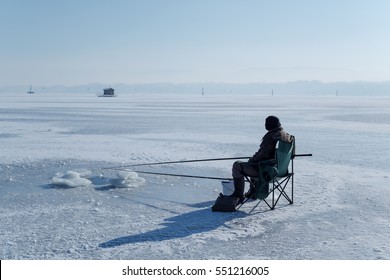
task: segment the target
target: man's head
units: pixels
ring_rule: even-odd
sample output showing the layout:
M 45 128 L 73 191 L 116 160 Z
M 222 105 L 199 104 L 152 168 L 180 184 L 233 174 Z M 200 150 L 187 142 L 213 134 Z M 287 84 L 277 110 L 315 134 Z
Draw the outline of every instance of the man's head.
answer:
M 268 131 L 276 128 L 281 126 L 281 124 L 278 117 L 274 116 L 268 116 L 266 119 L 265 123 L 265 127 Z

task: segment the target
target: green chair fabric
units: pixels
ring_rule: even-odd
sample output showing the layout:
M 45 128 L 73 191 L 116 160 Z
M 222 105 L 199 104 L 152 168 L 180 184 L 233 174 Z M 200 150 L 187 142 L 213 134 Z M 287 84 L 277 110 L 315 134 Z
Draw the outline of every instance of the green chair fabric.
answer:
M 247 181 L 249 181 L 251 185 L 256 190 L 254 198 L 261 200 L 255 207 L 256 207 L 263 201 L 267 204 L 269 208 L 273 210 L 281 197 L 284 197 L 291 205 L 293 202 L 293 178 L 294 174 L 293 169 L 293 161 L 295 153 L 295 139 L 292 135 L 292 142 L 279 141 L 276 143 L 275 150 L 275 159 L 259 162 L 259 178 L 252 178 L 246 177 Z M 286 189 L 290 182 L 291 184 L 291 194 L 287 194 Z M 288 170 L 291 161 L 291 172 Z M 271 193 L 271 198 L 267 199 L 270 195 Z
M 293 137 L 291 142 L 278 141 L 276 145 L 275 154 L 276 165 L 278 173 L 277 176 L 280 177 L 284 177 L 287 173 L 288 175 L 288 167 L 290 163 L 290 161 L 293 157 L 294 148 L 295 146 L 295 141 Z
M 269 189 L 269 182 L 270 182 L 277 176 L 278 172 L 277 167 L 273 164 L 269 163 L 267 164 L 260 164 L 259 167 L 259 177 L 254 180 L 256 192 L 255 193 L 255 198 L 258 199 L 263 199 L 267 198 L 270 192 Z

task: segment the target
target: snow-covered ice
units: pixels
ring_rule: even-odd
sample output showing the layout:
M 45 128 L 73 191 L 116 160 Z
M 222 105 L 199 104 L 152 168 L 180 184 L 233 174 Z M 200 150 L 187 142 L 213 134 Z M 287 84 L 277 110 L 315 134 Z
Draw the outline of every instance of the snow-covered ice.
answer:
M 91 184 L 92 183 L 89 179 L 85 178 L 91 175 L 91 171 L 85 171 L 79 172 L 71 170 L 64 173 L 58 172 L 52 179 L 52 184 L 64 187 L 78 187 L 87 186 Z
M 110 182 L 113 186 L 126 188 L 137 187 L 143 184 L 144 184 L 145 180 L 144 178 L 137 176 L 139 175 L 135 172 L 123 170 L 121 170 L 117 172 L 117 176 L 118 178 L 111 179 Z
M 390 166 L 390 97 L 300 96 L 272 96 L 229 94 L 204 95 L 122 94 L 115 98 L 99 98 L 90 94 L 38 94 L 30 95 L 22 94 L 3 94 L 0 106 L 0 220 L 0 259 L 390 259 Z M 211 206 L 222 189 L 220 181 L 199 179 L 137 174 L 136 170 L 207 176 L 230 177 L 232 161 L 207 162 L 144 167 L 121 172 L 108 168 L 125 166 L 137 163 L 222 157 L 250 156 L 256 151 L 264 131 L 264 118 L 270 114 L 279 116 L 285 129 L 296 137 L 297 153 L 313 153 L 313 157 L 298 158 L 294 161 L 295 177 L 294 205 L 289 205 L 281 201 L 277 210 L 269 211 L 263 206 L 251 211 L 255 203 L 248 203 L 234 213 L 216 213 L 211 211 Z

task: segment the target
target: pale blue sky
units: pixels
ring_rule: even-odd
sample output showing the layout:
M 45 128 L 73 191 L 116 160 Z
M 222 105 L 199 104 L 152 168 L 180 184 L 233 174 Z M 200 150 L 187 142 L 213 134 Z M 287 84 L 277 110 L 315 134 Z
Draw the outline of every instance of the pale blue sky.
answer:
M 50 86 L 55 84 L 74 85 L 95 82 L 107 83 L 200 82 L 281 82 L 299 80 L 319 80 L 324 82 L 361 80 L 368 81 L 390 80 L 390 0 L 349 1 L 343 0 L 314 1 L 304 0 L 153 0 L 66 0 L 0 0 L 0 86 L 34 84 Z

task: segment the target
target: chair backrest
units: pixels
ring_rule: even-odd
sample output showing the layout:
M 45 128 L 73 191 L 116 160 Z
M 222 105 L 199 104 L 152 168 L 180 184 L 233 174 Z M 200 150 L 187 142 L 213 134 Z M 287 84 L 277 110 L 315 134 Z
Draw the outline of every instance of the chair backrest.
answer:
M 292 137 L 292 141 L 290 142 L 279 140 L 276 145 L 275 150 L 275 155 L 276 165 L 278 172 L 277 177 L 283 177 L 287 175 L 288 173 L 288 168 L 290 161 L 292 158 L 294 154 L 295 150 L 295 140 L 293 136 Z

